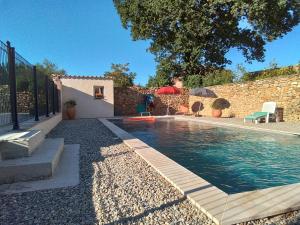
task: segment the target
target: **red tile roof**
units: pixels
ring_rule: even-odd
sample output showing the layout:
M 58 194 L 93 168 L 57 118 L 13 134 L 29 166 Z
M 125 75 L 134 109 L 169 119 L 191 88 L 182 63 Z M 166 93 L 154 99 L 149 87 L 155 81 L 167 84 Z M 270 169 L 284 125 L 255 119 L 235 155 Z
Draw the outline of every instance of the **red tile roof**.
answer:
M 100 76 L 90 76 L 74 75 L 60 75 L 60 79 L 86 79 L 101 80 L 113 80 L 109 78 L 105 78 Z

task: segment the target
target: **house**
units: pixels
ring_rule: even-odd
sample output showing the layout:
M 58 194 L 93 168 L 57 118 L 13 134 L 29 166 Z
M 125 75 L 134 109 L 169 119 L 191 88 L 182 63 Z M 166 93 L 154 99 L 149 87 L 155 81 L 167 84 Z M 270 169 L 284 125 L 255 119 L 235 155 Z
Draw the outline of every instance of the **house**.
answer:
M 63 113 L 64 111 L 64 103 L 69 100 L 75 100 L 77 104 L 76 109 L 76 118 L 89 118 L 110 117 L 114 117 L 114 99 L 113 80 L 97 76 L 72 76 L 67 75 L 61 76 L 59 78 L 61 85 L 61 98 Z M 53 79 L 57 84 L 57 77 Z

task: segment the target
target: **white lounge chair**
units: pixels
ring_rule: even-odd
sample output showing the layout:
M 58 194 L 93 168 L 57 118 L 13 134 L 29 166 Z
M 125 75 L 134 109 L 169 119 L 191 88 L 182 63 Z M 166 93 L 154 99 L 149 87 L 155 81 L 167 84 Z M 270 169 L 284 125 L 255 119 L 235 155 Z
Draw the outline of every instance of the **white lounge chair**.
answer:
M 265 118 L 266 123 L 268 123 L 271 116 L 275 116 L 276 107 L 276 103 L 274 102 L 266 102 L 264 103 L 263 104 L 262 111 L 260 112 L 255 112 L 250 115 L 246 116 L 244 119 L 244 123 L 249 120 L 250 120 L 253 122 L 254 120 L 256 125 L 258 123 L 260 119 Z

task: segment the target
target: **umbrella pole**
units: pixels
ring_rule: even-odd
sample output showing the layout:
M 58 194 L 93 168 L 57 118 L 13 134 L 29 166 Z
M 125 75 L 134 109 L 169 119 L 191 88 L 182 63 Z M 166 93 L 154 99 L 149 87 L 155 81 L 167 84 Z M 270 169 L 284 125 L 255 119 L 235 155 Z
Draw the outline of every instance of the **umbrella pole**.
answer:
M 170 100 L 168 95 L 167 97 L 167 105 L 166 116 L 170 115 L 169 114 L 169 106 Z

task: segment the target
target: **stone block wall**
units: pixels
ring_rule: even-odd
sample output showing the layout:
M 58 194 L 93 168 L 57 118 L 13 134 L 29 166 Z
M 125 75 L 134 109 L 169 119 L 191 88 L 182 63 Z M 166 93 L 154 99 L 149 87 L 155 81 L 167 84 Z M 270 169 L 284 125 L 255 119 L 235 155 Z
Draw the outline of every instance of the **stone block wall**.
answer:
M 153 115 L 165 115 L 169 101 L 170 110 L 170 114 L 175 114 L 179 109 L 180 105 L 184 105 L 188 106 L 189 99 L 188 90 L 186 89 L 181 89 L 181 95 L 170 95 L 172 96 L 164 95 L 156 95 L 155 93 L 156 89 L 148 89 L 136 87 L 125 88 L 121 88 L 115 87 L 114 90 L 114 108 L 115 116 L 133 116 L 138 115 L 136 108 L 137 108 L 137 105 L 143 102 L 143 94 L 154 94 L 155 97 L 154 102 L 155 108 L 154 106 Z
M 33 114 L 34 110 L 34 98 L 32 93 L 28 91 L 24 91 L 22 92 L 18 92 L 16 93 L 17 97 L 17 107 L 18 113 L 28 113 Z
M 300 74 L 292 75 L 266 79 L 243 83 L 230 84 L 207 87 L 210 90 L 215 93 L 217 97 L 224 98 L 229 101 L 230 105 L 228 109 L 223 110 L 223 116 L 228 117 L 234 117 L 241 118 L 256 111 L 261 111 L 262 105 L 265 101 L 272 101 L 276 102 L 278 107 L 283 109 L 283 117 L 284 121 L 300 121 Z M 211 104 L 216 98 L 209 98 L 190 96 L 189 99 L 189 104 L 190 110 L 195 102 L 201 101 L 204 107 L 200 114 L 207 116 L 211 116 Z
M 0 85 L 0 113 L 9 113 L 10 111 L 10 96 L 9 89 L 8 85 Z

